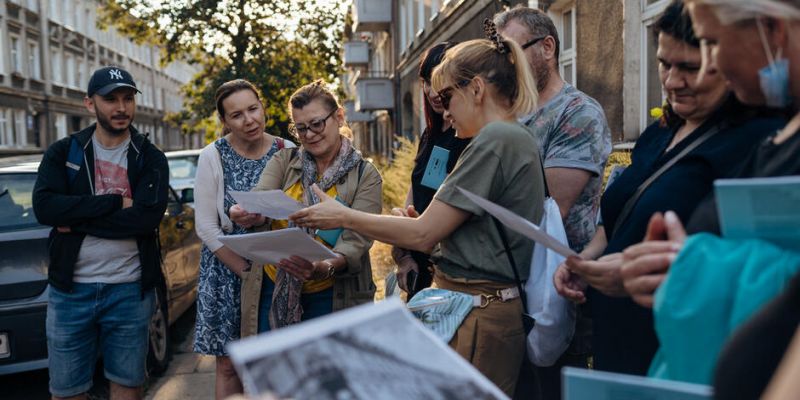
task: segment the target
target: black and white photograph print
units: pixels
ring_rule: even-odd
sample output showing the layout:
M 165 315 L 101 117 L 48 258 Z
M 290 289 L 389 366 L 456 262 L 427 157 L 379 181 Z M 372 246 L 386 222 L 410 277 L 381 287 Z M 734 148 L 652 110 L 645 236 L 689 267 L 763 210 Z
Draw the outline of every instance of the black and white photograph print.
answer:
M 346 310 L 293 326 L 238 341 L 229 345 L 228 349 L 249 395 L 269 394 L 279 398 L 334 400 L 367 399 L 453 399 L 457 398 L 494 400 L 507 398 L 500 390 L 414 318 L 400 300 L 393 299 Z

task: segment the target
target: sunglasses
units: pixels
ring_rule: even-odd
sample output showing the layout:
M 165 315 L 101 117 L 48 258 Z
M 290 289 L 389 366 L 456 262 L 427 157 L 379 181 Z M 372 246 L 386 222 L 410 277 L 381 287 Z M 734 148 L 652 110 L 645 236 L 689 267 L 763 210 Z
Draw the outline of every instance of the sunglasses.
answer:
M 442 106 L 445 110 L 448 110 L 454 91 L 458 89 L 462 88 L 469 84 L 471 80 L 469 79 L 463 79 L 454 85 L 446 88 L 438 92 L 438 95 L 440 99 Z
M 524 50 L 534 45 L 540 41 L 546 38 L 548 36 L 541 36 L 543 37 L 536 38 L 529 41 L 521 45 L 521 48 Z
M 328 115 L 323 118 L 310 121 L 307 125 L 293 124 L 289 125 L 289 132 L 297 136 L 302 136 L 306 135 L 308 131 L 310 131 L 315 134 L 319 134 L 323 132 L 326 126 L 326 121 L 338 110 L 334 108 Z

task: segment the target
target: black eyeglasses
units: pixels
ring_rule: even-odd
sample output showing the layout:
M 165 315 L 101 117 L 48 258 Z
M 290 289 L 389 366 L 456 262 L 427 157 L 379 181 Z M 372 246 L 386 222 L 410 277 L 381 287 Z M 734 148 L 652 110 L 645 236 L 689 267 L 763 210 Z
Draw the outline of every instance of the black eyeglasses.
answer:
M 546 38 L 548 36 L 541 36 L 543 37 L 536 38 L 529 41 L 521 45 L 521 48 L 524 50 L 534 45 L 540 41 Z
M 448 110 L 453 94 L 453 92 L 457 89 L 463 88 L 464 86 L 468 85 L 471 80 L 469 79 L 463 79 L 454 85 L 446 88 L 438 92 L 442 106 L 446 110 Z
M 323 118 L 310 121 L 307 125 L 301 125 L 291 124 L 289 127 L 289 132 L 297 136 L 302 136 L 306 135 L 308 131 L 310 131 L 316 134 L 319 134 L 323 132 L 326 126 L 326 121 L 339 109 L 333 109 L 328 115 Z

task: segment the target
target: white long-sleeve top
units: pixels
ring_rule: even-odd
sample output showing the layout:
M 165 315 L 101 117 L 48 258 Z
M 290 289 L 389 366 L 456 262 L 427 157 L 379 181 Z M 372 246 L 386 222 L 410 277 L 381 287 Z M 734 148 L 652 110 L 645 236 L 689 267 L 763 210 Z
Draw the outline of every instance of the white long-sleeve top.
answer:
M 224 201 L 224 177 L 220 155 L 213 142 L 202 150 L 199 156 L 194 190 L 195 216 L 195 225 L 197 234 L 210 251 L 214 252 L 224 245 L 217 238 L 225 232 L 232 232 L 233 224 L 225 212 Z

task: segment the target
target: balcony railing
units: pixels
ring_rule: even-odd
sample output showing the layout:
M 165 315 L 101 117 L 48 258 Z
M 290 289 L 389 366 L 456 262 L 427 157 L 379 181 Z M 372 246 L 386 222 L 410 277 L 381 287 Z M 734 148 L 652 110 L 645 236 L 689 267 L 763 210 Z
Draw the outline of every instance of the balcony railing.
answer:
M 371 77 L 369 73 L 359 76 L 356 82 L 356 87 L 357 95 L 355 103 L 355 110 L 361 112 L 365 111 L 388 110 L 394 108 L 394 85 L 391 79 L 384 77 Z
M 352 41 L 344 43 L 344 65 L 349 67 L 358 66 L 365 66 L 369 64 L 369 43 L 362 41 Z
M 360 122 L 372 122 L 373 118 L 372 114 L 368 112 L 362 112 L 356 111 L 355 102 L 356 101 L 350 100 L 344 102 L 344 106 L 346 114 L 346 120 L 351 123 Z
M 392 19 L 392 0 L 355 0 L 353 7 L 353 27 L 355 31 L 389 31 Z

